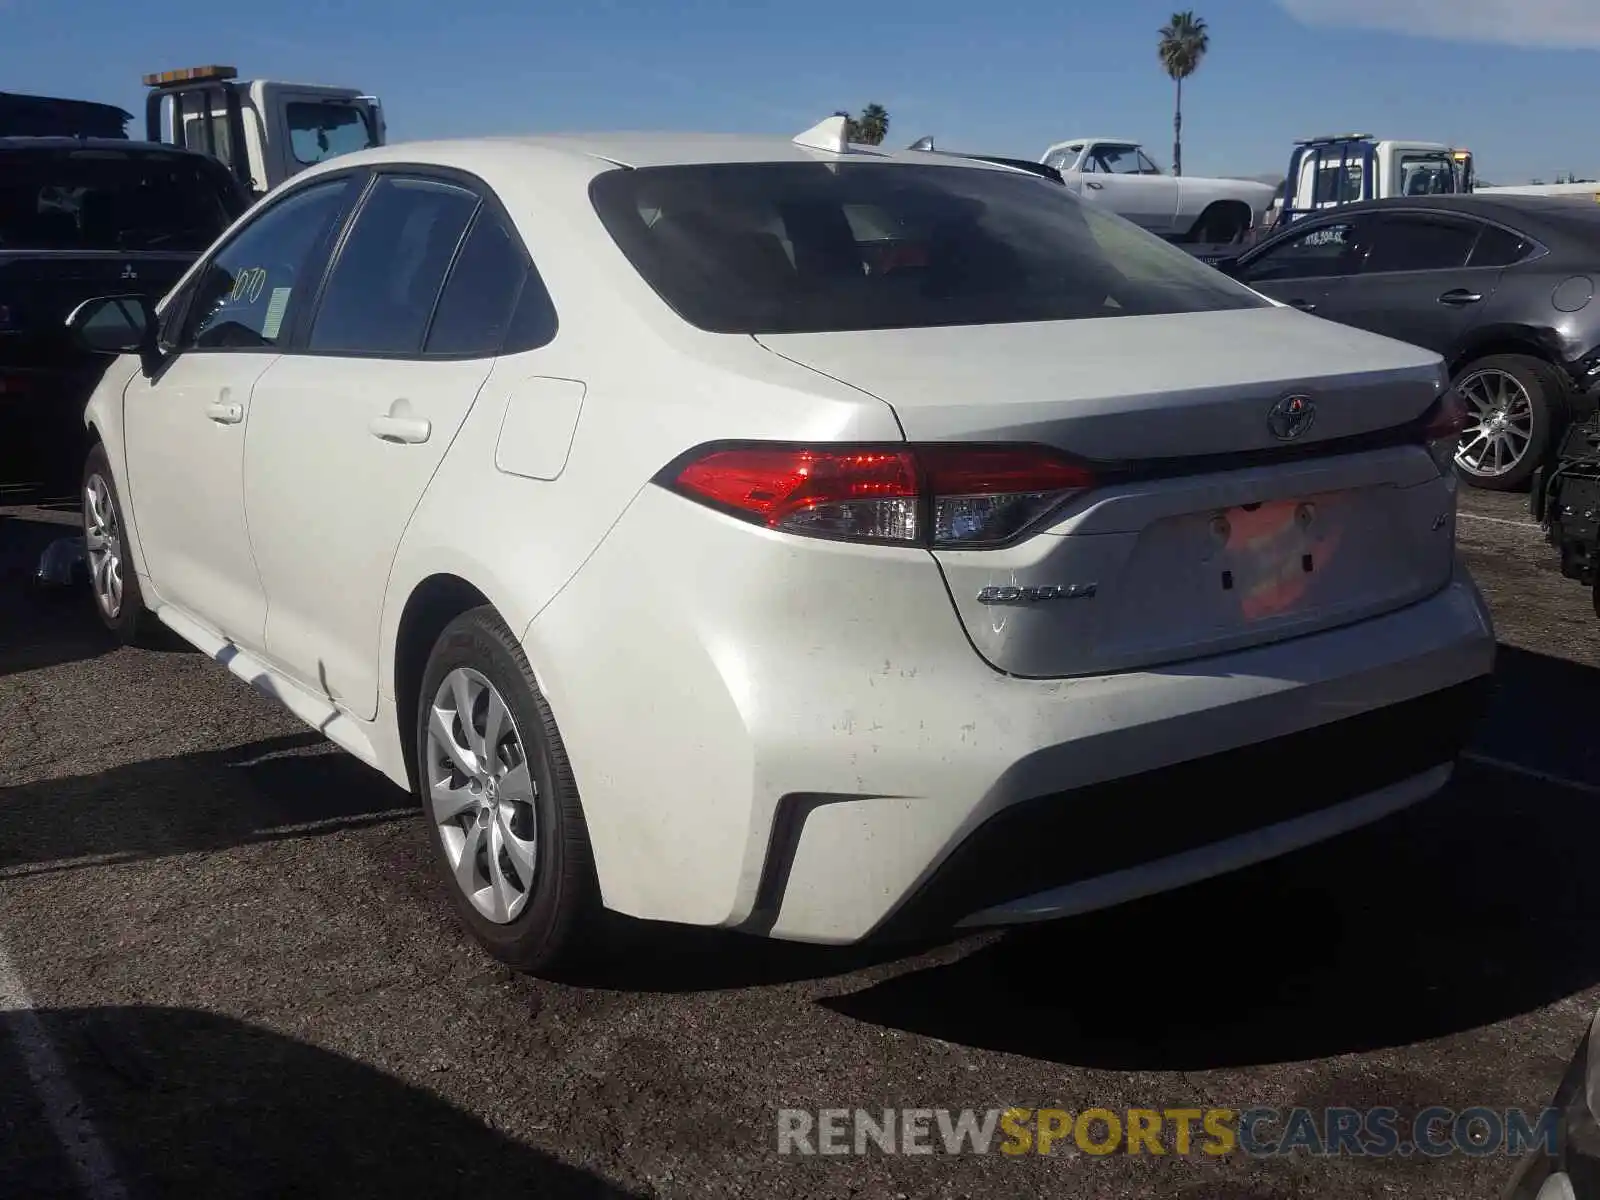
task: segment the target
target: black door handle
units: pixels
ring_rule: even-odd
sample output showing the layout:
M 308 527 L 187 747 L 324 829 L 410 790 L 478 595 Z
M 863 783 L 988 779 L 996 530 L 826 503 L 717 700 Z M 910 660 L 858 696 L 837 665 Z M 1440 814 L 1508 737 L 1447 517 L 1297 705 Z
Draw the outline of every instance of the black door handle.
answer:
M 1312 302 L 1301 299 L 1290 299 L 1286 301 L 1289 306 L 1301 311 L 1309 312 L 1315 310 L 1316 304 Z
M 1443 304 L 1455 306 L 1463 306 L 1479 302 L 1484 298 L 1481 294 L 1462 289 L 1454 289 L 1445 293 L 1438 297 L 1438 301 Z

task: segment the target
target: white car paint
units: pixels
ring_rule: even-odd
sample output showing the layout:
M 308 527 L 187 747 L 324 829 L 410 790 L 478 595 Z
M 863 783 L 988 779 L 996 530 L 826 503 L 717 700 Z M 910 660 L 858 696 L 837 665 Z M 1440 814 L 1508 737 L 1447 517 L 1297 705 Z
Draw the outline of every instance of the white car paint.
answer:
M 1022 802 L 1269 740 L 1478 680 L 1492 669 L 1495 636 L 1481 596 L 1453 554 L 1455 480 L 1420 443 L 1108 485 L 1075 498 L 1029 537 L 996 551 L 841 543 L 754 526 L 650 482 L 667 463 L 705 442 L 1039 442 L 1118 459 L 1273 451 L 1264 415 L 1289 390 L 1322 398 L 1314 440 L 1387 428 L 1423 411 L 1445 387 L 1438 356 L 1283 309 L 898 331 L 750 336 L 701 332 L 669 309 L 608 237 L 585 193 L 590 181 L 623 165 L 836 160 L 778 139 L 624 135 L 394 145 L 308 170 L 289 189 L 331 172 L 384 163 L 433 164 L 477 175 L 510 213 L 560 314 L 549 344 L 499 358 L 433 361 L 286 353 L 180 353 L 152 382 L 126 357 L 108 371 L 86 410 L 124 498 L 127 552 L 150 608 L 168 626 L 404 788 L 418 698 L 396 694 L 398 640 L 408 601 L 441 575 L 469 582 L 515 632 L 559 726 L 582 800 L 603 902 L 623 914 L 844 943 L 876 930 L 984 819 Z M 1337 604 L 1255 626 L 1223 605 L 1193 606 L 1216 514 L 1234 506 L 1309 498 L 1326 507 L 1336 532 L 1362 540 Z M 1023 897 L 985 920 L 1030 920 L 1117 900 L 1251 862 L 1423 798 L 1448 776 L 1448 762 L 1263 834 L 1160 858 L 1060 892 Z M 1087 578 L 1103 590 L 1085 609 L 977 605 L 980 585 L 1067 585 Z M 930 153 L 872 151 L 873 160 L 926 166 Z M 214 420 L 219 403 L 242 405 L 241 420 Z M 417 430 L 425 440 L 389 441 L 374 432 Z M 1001 170 L 950 157 L 953 170 Z
M 1219 203 L 1235 202 L 1248 208 L 1251 228 L 1260 225 L 1273 200 L 1273 186 L 1256 181 L 1171 175 L 1162 170 L 1134 139 L 1102 137 L 1071 138 L 1051 145 L 1039 160 L 1060 170 L 1068 187 L 1088 201 L 1101 204 L 1154 233 L 1173 239 L 1189 238 L 1207 209 Z M 1099 151 L 1117 159 L 1117 171 L 1105 171 Z

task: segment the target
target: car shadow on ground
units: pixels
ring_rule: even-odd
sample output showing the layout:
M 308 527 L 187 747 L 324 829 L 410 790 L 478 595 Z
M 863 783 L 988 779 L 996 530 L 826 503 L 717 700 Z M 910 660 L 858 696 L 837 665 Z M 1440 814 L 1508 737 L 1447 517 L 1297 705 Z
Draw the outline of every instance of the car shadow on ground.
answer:
M 641 1195 L 518 1143 L 436 1095 L 345 1057 L 239 1021 L 187 1008 L 110 1007 L 81 1010 L 44 1010 L 34 1014 L 85 1099 L 91 1124 L 131 1200 L 169 1196 L 417 1196 L 538 1197 L 618 1200 Z M 21 1058 L 4 1034 L 29 1016 L 0 1012 L 0 1107 L 16 1122 L 0 1146 L 0 1171 L 10 1195 L 75 1195 L 70 1167 L 28 1082 Z
M 1600 672 L 1559 660 L 1503 648 L 1496 694 L 1477 738 L 1481 756 L 1464 762 L 1449 789 L 1422 805 L 1331 842 L 1184 890 L 1084 916 L 1007 933 L 956 962 L 919 969 L 821 1003 L 855 1019 L 956 1043 L 1080 1066 L 1124 1070 L 1196 1070 L 1309 1059 L 1396 1046 L 1456 1033 L 1539 1009 L 1600 982 L 1600 874 L 1592 866 L 1600 835 L 1600 774 L 1593 761 L 1592 714 L 1600 710 Z M 1576 782 L 1577 788 L 1504 768 L 1510 762 Z M 1195 803 L 1227 803 L 1217 797 L 1195 797 Z
M 309 730 L 225 749 L 139 762 L 92 774 L 0 788 L 0 879 L 71 869 L 86 862 L 129 862 L 306 835 L 308 826 L 329 830 L 418 817 L 413 801 L 384 777 Z

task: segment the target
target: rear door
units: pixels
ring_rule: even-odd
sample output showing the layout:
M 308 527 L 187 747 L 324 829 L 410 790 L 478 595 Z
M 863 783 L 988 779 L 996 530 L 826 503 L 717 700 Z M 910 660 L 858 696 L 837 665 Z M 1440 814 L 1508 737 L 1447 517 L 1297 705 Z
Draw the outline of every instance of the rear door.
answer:
M 246 449 L 246 504 L 251 540 L 267 597 L 266 654 L 278 667 L 361 718 L 377 712 L 379 619 L 389 571 L 406 525 L 492 368 L 530 265 L 503 212 L 477 181 L 410 168 L 385 168 L 369 189 L 330 270 L 320 302 L 291 353 L 278 360 L 257 385 Z
M 1286 305 L 1314 315 L 1325 316 L 1331 303 L 1347 285 L 1350 274 L 1358 268 L 1362 247 L 1362 224 L 1356 217 L 1310 217 L 1298 223 L 1291 234 L 1244 255 L 1232 274 L 1255 290 Z
M 1374 213 L 1368 220 L 1359 267 L 1340 290 L 1324 299 L 1322 316 L 1429 349 L 1449 358 L 1498 286 L 1502 266 L 1475 266 L 1474 250 L 1488 225 L 1465 216 L 1419 211 Z

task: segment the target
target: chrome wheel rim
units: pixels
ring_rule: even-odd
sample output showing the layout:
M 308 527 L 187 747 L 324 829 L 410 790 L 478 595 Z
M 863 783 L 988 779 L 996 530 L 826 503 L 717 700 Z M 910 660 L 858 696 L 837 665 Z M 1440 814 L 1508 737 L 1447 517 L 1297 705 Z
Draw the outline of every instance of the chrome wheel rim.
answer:
M 522 913 L 532 893 L 537 863 L 536 783 L 529 769 L 524 743 L 502 695 L 484 675 L 464 666 L 449 672 L 437 688 L 429 707 L 427 783 L 431 811 L 454 883 L 481 916 L 495 924 L 509 924 Z
M 85 547 L 89 568 L 91 588 L 98 606 L 108 619 L 117 619 L 123 604 L 123 558 L 120 532 L 110 485 L 99 473 L 90 476 L 84 487 L 84 511 Z
M 1460 437 L 1455 455 L 1455 463 L 1464 473 L 1481 478 L 1491 478 L 1508 474 L 1522 462 L 1533 440 L 1534 412 L 1532 400 L 1526 387 L 1507 371 L 1491 368 L 1472 372 L 1460 380 L 1457 387 L 1467 406 L 1469 424 Z

